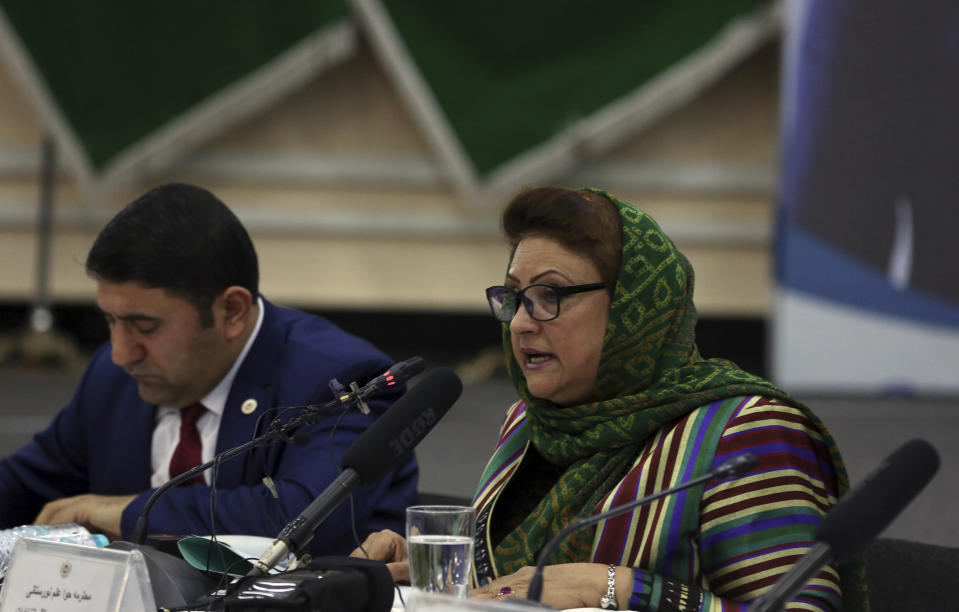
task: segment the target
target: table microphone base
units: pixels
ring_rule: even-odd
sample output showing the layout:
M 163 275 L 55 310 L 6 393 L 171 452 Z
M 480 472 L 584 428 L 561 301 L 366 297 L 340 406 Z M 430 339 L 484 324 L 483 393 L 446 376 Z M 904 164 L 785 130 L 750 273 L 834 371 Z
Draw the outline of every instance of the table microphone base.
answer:
M 159 608 L 176 608 L 190 605 L 200 600 L 216 589 L 219 579 L 194 568 L 183 559 L 145 545 L 139 545 L 124 541 L 118 541 L 108 544 L 108 548 L 128 551 L 137 550 L 141 552 L 145 559 L 156 604 Z

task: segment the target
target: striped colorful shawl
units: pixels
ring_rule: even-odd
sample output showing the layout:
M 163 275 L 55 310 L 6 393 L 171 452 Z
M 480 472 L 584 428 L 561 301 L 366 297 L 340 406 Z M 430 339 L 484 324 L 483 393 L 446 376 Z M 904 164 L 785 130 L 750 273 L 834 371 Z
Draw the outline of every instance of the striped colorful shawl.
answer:
M 652 436 L 623 477 L 596 508 L 596 513 L 649 495 L 706 472 L 731 457 L 748 450 L 759 457 L 759 468 L 751 475 L 739 480 L 707 483 L 600 523 L 590 537 L 590 554 L 580 560 L 642 568 L 646 586 L 641 609 L 671 593 L 682 592 L 691 610 L 724 610 L 723 601 L 748 601 L 773 584 L 809 547 L 816 524 L 837 498 L 838 482 L 826 441 L 802 410 L 765 398 L 753 396 L 720 400 L 701 407 Z M 473 579 L 480 585 L 502 573 L 493 562 L 490 527 L 497 513 L 497 504 L 510 502 L 500 497 L 528 449 L 529 424 L 524 404 L 518 403 L 509 410 L 496 450 L 486 469 L 474 501 L 479 516 Z M 802 609 L 829 611 L 840 609 L 841 594 L 837 569 L 830 565 L 796 599 Z

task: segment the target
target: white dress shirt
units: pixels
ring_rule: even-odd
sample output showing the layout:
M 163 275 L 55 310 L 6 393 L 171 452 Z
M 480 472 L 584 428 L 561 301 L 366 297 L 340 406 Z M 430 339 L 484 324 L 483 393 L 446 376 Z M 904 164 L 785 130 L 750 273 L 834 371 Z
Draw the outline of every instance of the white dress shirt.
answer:
M 200 400 L 207 410 L 197 422 L 202 444 L 202 463 L 213 459 L 220 423 L 234 378 L 256 338 L 261 327 L 264 315 L 264 306 L 262 298 L 257 297 L 258 315 L 256 324 L 242 351 L 225 377 L 216 385 L 212 391 Z M 151 487 L 158 487 L 169 480 L 169 464 L 179 440 L 180 420 L 180 408 L 160 406 L 157 410 L 155 426 L 153 434 L 151 458 L 152 468 Z M 210 485 L 211 473 L 208 469 L 203 475 L 205 482 Z

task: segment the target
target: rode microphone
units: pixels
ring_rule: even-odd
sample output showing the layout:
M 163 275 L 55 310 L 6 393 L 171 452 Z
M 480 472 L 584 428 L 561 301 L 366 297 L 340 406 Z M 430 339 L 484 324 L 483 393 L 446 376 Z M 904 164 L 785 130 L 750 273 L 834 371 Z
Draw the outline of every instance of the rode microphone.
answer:
M 867 477 L 837 502 L 822 519 L 815 532 L 815 545 L 765 593 L 756 598 L 749 607 L 749 612 L 769 612 L 781 610 L 811 578 L 817 574 L 823 566 L 833 561 L 844 562 L 859 553 L 888 526 L 928 483 L 937 471 L 940 463 L 939 455 L 933 446 L 925 440 L 916 439 L 907 442 L 889 456 Z
M 290 552 L 297 554 L 311 542 L 314 530 L 349 494 L 355 486 L 370 484 L 381 478 L 423 439 L 460 396 L 462 384 L 458 376 L 449 368 L 438 368 L 426 374 L 422 380 L 398 400 L 353 443 L 343 455 L 341 473 L 299 516 L 285 526 L 271 546 L 266 550 L 247 575 L 256 576 L 265 574 Z
M 726 461 L 706 474 L 683 482 L 673 487 L 613 508 L 605 512 L 573 522 L 562 530 L 546 544 L 539 555 L 534 574 L 529 583 L 527 601 L 540 602 L 543 585 L 543 569 L 549 556 L 561 541 L 570 535 L 597 523 L 672 494 L 708 481 L 739 477 L 754 469 L 757 463 L 756 457 L 750 453 L 744 453 Z

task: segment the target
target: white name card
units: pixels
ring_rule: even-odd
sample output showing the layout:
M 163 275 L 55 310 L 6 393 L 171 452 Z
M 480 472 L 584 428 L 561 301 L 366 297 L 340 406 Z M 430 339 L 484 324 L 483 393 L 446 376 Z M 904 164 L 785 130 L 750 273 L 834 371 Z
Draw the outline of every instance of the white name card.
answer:
M 145 560 L 141 552 L 117 550 L 30 538 L 21 538 L 14 547 L 10 565 L 0 592 L 0 612 L 154 612 L 156 608 Z
M 407 602 L 405 612 L 529 612 L 538 608 L 532 607 L 524 601 L 518 601 L 514 599 L 482 600 L 459 598 L 447 594 L 423 592 L 416 589 L 404 591 Z M 563 612 L 572 612 L 572 610 L 567 610 Z M 397 610 L 395 604 L 393 609 Z

